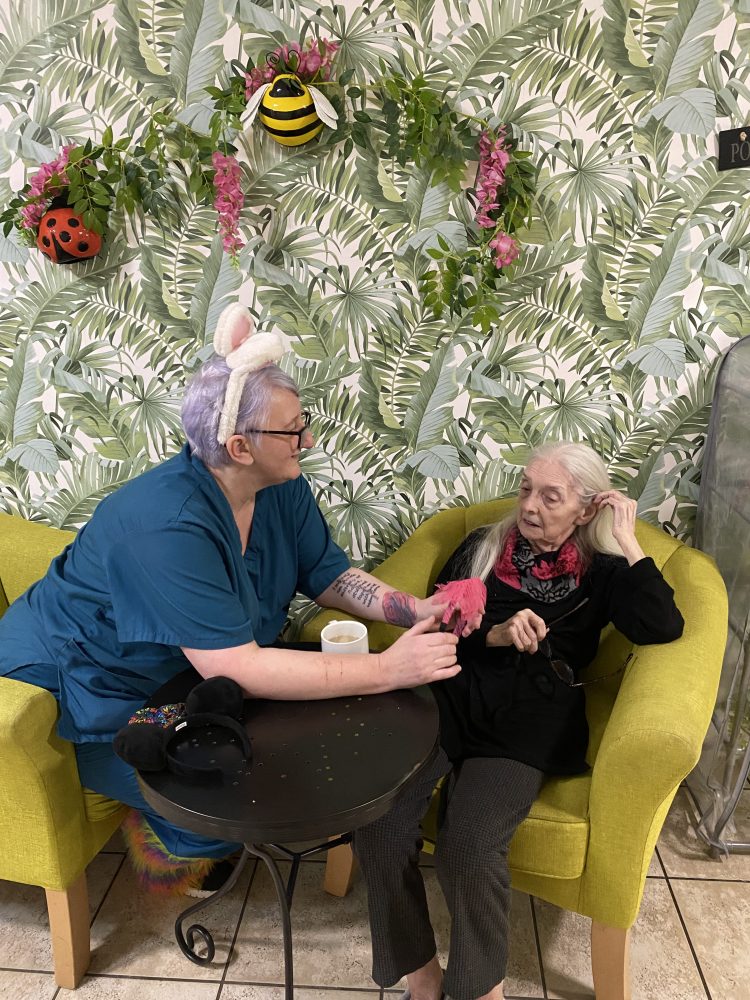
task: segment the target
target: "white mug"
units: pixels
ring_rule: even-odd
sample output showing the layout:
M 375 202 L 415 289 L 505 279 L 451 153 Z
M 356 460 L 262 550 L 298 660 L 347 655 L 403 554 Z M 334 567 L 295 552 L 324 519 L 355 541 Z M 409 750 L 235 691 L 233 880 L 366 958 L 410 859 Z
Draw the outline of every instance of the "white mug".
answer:
M 347 620 L 334 620 L 327 624 L 321 632 L 321 648 L 322 652 L 339 653 L 369 653 L 368 634 L 366 626 L 360 622 Z

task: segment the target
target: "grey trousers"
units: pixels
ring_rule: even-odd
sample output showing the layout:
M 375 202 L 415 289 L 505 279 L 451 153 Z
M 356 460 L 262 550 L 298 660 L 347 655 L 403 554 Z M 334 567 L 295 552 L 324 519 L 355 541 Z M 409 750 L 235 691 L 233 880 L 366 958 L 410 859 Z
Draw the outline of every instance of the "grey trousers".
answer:
M 435 855 L 436 872 L 451 916 L 450 952 L 443 988 L 453 1000 L 476 1000 L 504 979 L 507 965 L 508 923 L 511 895 L 506 852 L 515 830 L 526 816 L 541 787 L 545 774 L 533 767 L 505 758 L 470 758 L 453 769 L 442 749 L 435 761 L 427 765 L 384 817 L 354 832 L 352 845 L 366 879 L 373 954 L 373 980 L 386 988 L 427 963 L 437 952 L 428 912 L 423 879 L 418 865 L 421 840 L 419 825 L 439 777 L 448 773 L 447 804 L 439 831 Z

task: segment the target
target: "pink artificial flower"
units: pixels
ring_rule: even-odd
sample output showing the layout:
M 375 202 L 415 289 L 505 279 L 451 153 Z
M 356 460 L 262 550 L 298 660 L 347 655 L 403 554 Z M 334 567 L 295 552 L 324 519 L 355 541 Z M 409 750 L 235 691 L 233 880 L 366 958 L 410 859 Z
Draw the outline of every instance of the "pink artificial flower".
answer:
M 304 65 L 304 73 L 312 78 L 320 70 L 323 60 L 317 48 L 313 48 L 304 54 L 303 61 L 300 65 L 300 70 Z
M 506 146 L 507 139 L 505 129 L 500 129 L 494 136 L 485 130 L 480 136 L 479 141 L 480 163 L 476 186 L 477 207 L 475 217 L 478 226 L 483 229 L 496 229 L 493 237 L 489 242 L 489 247 L 495 252 L 494 259 L 495 266 L 500 269 L 509 265 L 518 258 L 520 251 L 519 243 L 508 234 L 498 229 L 498 216 L 501 206 L 500 192 L 506 183 L 505 171 L 510 161 L 510 153 Z
M 28 196 L 31 201 L 20 209 L 23 228 L 36 229 L 54 197 L 69 183 L 65 171 L 68 161 L 70 151 L 75 148 L 74 145 L 63 146 L 57 157 L 52 161 L 42 164 L 31 178 Z
M 482 132 L 479 140 L 480 164 L 476 187 L 477 202 L 476 221 L 481 228 L 491 228 L 497 224 L 491 219 L 489 213 L 499 208 L 498 193 L 505 183 L 505 170 L 510 160 L 510 155 L 505 147 L 506 134 L 504 129 L 500 129 L 494 137 L 487 131 Z
M 501 172 L 505 170 L 510 160 L 510 155 L 506 148 L 496 148 L 490 154 L 490 161 L 493 167 L 497 169 Z
M 294 42 L 286 44 L 276 49 L 275 52 L 281 62 L 289 66 L 293 65 L 295 61 L 293 58 L 290 62 L 290 56 L 296 56 L 296 61 L 298 65 L 302 52 L 301 48 L 298 42 Z
M 496 223 L 487 213 L 488 211 L 498 207 L 497 203 L 484 206 L 478 210 L 475 217 L 477 223 L 481 228 L 490 229 L 495 229 Z
M 294 65 L 296 56 L 296 68 L 293 72 L 304 82 L 312 82 L 318 79 L 326 80 L 330 79 L 333 60 L 339 49 L 339 44 L 326 39 L 319 40 L 310 38 L 303 49 L 297 41 L 278 47 L 271 55 L 276 55 L 280 64 Z M 264 65 L 255 67 L 245 74 L 245 96 L 247 100 L 264 84 L 272 81 L 279 71 L 273 61 Z M 320 50 L 321 44 L 324 50 L 324 55 Z
M 489 245 L 495 252 L 495 265 L 499 269 L 509 265 L 520 255 L 520 249 L 518 243 L 514 238 L 503 232 L 498 232 L 494 238 L 489 241 Z
M 263 72 L 260 68 L 256 67 L 249 72 L 245 74 L 245 97 L 247 101 L 264 83 Z
M 43 194 L 45 185 L 54 174 L 62 174 L 67 163 L 68 153 L 72 147 L 64 147 L 60 155 L 52 161 L 42 164 L 38 170 L 32 177 L 30 182 L 31 186 L 31 194 L 36 195 Z
M 241 170 L 235 158 L 216 151 L 212 154 L 212 165 L 216 168 L 213 182 L 215 191 L 214 206 L 219 217 L 219 231 L 221 235 L 223 248 L 236 263 L 238 253 L 245 244 L 239 236 L 238 221 L 244 202 L 244 194 L 241 187 Z
M 22 226 L 28 229 L 35 230 L 38 226 L 47 209 L 50 200 L 45 200 L 40 202 L 30 203 L 21 207 L 20 212 L 22 219 Z

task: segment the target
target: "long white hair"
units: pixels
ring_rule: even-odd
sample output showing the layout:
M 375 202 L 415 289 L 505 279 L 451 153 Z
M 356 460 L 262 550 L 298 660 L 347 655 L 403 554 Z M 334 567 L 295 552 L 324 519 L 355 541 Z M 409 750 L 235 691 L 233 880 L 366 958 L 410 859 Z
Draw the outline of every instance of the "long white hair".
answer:
M 595 495 L 612 488 L 606 467 L 602 459 L 592 448 L 585 444 L 563 441 L 549 443 L 541 446 L 532 453 L 527 466 L 539 459 L 554 460 L 568 473 L 583 504 L 587 502 Z M 576 526 L 570 539 L 578 548 L 584 568 L 588 566 L 596 553 L 623 554 L 612 533 L 612 509 L 604 506 L 588 523 Z M 467 575 L 485 580 L 493 568 L 510 532 L 517 526 L 517 512 L 515 508 L 509 515 L 502 520 L 485 528 L 470 557 L 471 561 Z

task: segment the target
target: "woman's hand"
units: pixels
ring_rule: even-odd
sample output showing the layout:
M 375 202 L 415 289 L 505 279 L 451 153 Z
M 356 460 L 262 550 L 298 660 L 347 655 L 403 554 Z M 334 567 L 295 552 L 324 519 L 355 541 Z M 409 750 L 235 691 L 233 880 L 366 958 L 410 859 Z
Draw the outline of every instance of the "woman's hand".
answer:
M 493 626 L 487 635 L 486 643 L 488 647 L 504 647 L 513 646 L 521 652 L 534 653 L 538 650 L 539 643 L 547 634 L 548 628 L 543 619 L 529 609 L 523 609 L 504 622 Z
M 417 621 L 421 621 L 431 617 L 435 618 L 434 630 L 438 630 L 444 615 L 451 603 L 443 593 L 439 592 L 427 598 L 416 600 L 416 607 Z M 461 633 L 461 637 L 466 637 L 481 625 L 483 610 L 469 617 Z M 452 629 L 454 624 L 461 616 L 461 606 L 456 605 L 448 627 Z
M 637 501 L 633 500 L 616 490 L 610 490 L 595 495 L 593 501 L 599 510 L 609 506 L 612 510 L 613 517 L 612 534 L 622 550 L 630 565 L 645 557 L 644 553 L 635 536 L 635 525 L 637 513 Z
M 415 599 L 416 621 L 420 622 L 430 618 L 435 619 L 432 628 L 436 631 L 447 608 L 449 603 L 447 599 L 439 594 L 433 594 L 432 596 L 422 599 Z
M 408 688 L 435 681 L 444 680 L 457 674 L 461 669 L 457 662 L 456 649 L 458 638 L 450 633 L 435 632 L 439 620 L 431 616 L 416 624 L 399 638 L 392 646 L 380 655 L 381 663 L 393 688 Z

